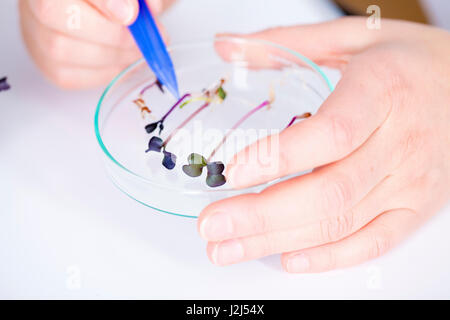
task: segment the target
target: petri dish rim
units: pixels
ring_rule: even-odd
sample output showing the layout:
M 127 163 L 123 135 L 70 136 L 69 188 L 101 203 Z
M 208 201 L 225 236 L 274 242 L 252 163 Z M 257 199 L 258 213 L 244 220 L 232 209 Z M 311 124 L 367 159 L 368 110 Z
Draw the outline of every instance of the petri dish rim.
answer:
M 189 191 L 160 184 L 150 180 L 134 172 L 120 163 L 109 151 L 103 141 L 100 131 L 100 113 L 104 100 L 116 83 L 130 71 L 145 61 L 142 58 L 127 67 L 121 72 L 111 81 L 103 92 L 97 105 L 94 118 L 94 126 L 96 138 L 103 152 L 112 163 L 129 174 L 151 185 L 174 191 L 182 192 L 186 194 L 223 193 L 221 192 L 237 191 L 234 189 L 216 189 L 197 191 Z M 190 43 L 179 43 L 168 47 L 169 52 L 186 47 L 205 45 L 211 44 L 211 42 L 222 41 L 231 41 L 239 44 L 248 43 L 262 44 L 285 52 L 301 60 L 312 69 L 325 81 L 330 93 L 334 91 L 334 86 L 321 68 L 310 59 L 296 51 L 275 43 L 266 40 L 256 39 L 245 39 L 233 37 L 217 37 L 212 40 L 200 41 L 196 41 L 194 44 Z M 259 187 L 271 185 L 278 180 L 269 182 L 247 188 L 238 190 L 243 193 Z M 192 217 L 183 214 L 173 213 L 153 207 L 146 204 L 144 205 L 162 212 L 187 217 Z M 139 201 L 124 191 L 129 196 L 133 199 L 143 204 L 145 204 Z M 119 187 L 122 191 L 124 190 Z

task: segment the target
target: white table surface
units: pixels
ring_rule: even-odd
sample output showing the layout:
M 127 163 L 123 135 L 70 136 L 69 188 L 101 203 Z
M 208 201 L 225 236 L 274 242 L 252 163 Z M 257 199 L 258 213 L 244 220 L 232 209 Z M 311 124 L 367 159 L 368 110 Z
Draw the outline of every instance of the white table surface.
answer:
M 0 76 L 8 75 L 13 89 L 0 95 L 0 298 L 237 298 L 271 299 L 326 298 L 450 298 L 450 206 L 445 209 L 405 243 L 382 258 L 354 268 L 316 275 L 289 275 L 280 270 L 279 255 L 225 268 L 212 266 L 205 254 L 205 244 L 197 234 L 195 221 L 157 213 L 129 199 L 111 184 L 104 171 L 93 129 L 93 114 L 101 89 L 84 92 L 62 92 L 46 82 L 29 59 L 20 38 L 15 0 L 1 0 L 0 5 Z M 219 31 L 249 31 L 270 26 L 317 21 L 335 17 L 338 13 L 324 1 L 312 0 L 182 0 L 163 19 L 174 41 L 206 38 Z M 200 9 L 206 22 L 201 23 L 193 11 Z

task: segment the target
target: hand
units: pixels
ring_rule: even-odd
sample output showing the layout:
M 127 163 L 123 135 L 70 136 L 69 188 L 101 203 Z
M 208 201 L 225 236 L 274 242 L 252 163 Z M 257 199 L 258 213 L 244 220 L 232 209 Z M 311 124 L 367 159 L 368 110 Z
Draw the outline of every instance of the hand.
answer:
M 107 84 L 122 70 L 141 56 L 139 51 L 126 27 L 132 23 L 137 16 L 139 8 L 137 0 L 20 0 L 19 5 L 23 37 L 31 55 L 41 70 L 52 82 L 61 87 L 71 89 L 89 88 L 94 86 Z M 154 14 L 160 14 L 173 0 L 147 0 Z
M 313 172 L 271 186 L 259 194 L 247 194 L 223 200 L 209 205 L 200 215 L 198 225 L 201 236 L 208 241 L 207 252 L 212 262 L 218 265 L 227 265 L 282 252 L 282 265 L 286 271 L 294 273 L 320 272 L 354 265 L 382 255 L 428 219 L 450 198 L 450 34 L 442 30 L 417 24 L 384 20 L 381 30 L 368 30 L 364 18 L 345 18 L 324 24 L 274 29 L 248 36 L 276 42 L 309 56 L 319 63 L 340 68 L 344 73 L 336 89 L 313 117 L 289 128 L 279 135 L 280 153 L 269 160 L 280 162 L 277 174 L 262 176 L 257 159 L 242 163 L 242 159 L 257 153 L 255 143 L 237 154 L 227 171 L 228 181 L 235 187 L 245 187 L 314 168 Z M 234 51 L 232 47 L 218 49 L 225 58 Z

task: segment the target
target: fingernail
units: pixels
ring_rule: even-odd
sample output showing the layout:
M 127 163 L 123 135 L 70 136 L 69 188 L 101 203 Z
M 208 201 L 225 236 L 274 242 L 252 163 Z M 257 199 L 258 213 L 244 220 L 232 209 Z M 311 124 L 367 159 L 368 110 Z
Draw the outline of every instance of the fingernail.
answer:
M 200 233 L 203 238 L 207 240 L 213 241 L 222 240 L 233 235 L 234 228 L 233 223 L 231 219 L 227 213 L 221 212 L 217 212 L 219 213 L 214 213 L 209 216 L 201 222 L 200 229 Z
M 294 256 L 290 258 L 289 259 L 287 263 L 287 271 L 293 273 L 300 273 L 305 272 L 309 269 L 310 265 L 309 257 L 302 253 Z
M 124 24 L 126 24 L 130 23 L 134 16 L 134 8 L 130 0 L 108 0 L 107 3 L 107 10 L 111 13 L 112 17 Z
M 227 265 L 239 262 L 244 258 L 244 250 L 242 244 L 237 240 L 228 240 L 230 241 L 225 241 L 217 244 L 214 248 L 211 257 L 214 264 L 219 265 Z

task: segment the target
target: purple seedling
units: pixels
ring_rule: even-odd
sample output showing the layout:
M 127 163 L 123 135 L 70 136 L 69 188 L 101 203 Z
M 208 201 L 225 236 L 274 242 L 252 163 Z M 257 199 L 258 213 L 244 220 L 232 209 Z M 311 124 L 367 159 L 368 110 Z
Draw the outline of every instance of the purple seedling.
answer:
M 163 152 L 164 157 L 162 162 L 163 166 L 167 168 L 168 170 L 172 170 L 175 167 L 176 163 L 176 156 L 173 154 L 165 150 L 165 147 L 162 139 L 159 137 L 154 136 L 150 139 L 148 147 L 147 153 L 152 151 L 160 153 Z
M 266 100 L 261 104 L 256 107 L 250 111 L 239 120 L 223 138 L 221 141 L 211 153 L 207 159 L 200 155 L 193 153 L 188 158 L 188 164 L 183 166 L 183 170 L 188 176 L 193 177 L 197 177 L 201 176 L 204 167 L 208 168 L 207 169 L 207 175 L 206 182 L 208 186 L 213 188 L 221 186 L 226 183 L 226 178 L 223 174 L 225 169 L 225 165 L 220 161 L 216 162 L 211 162 L 211 160 L 217 152 L 226 142 L 232 132 L 238 128 L 249 118 L 255 113 L 260 110 L 271 105 L 270 101 Z
M 171 113 L 187 98 L 192 96 L 188 93 L 181 97 L 169 110 L 159 121 L 150 124 L 145 127 L 146 132 L 150 134 L 154 132 L 158 127 L 159 125 L 159 135 L 164 129 L 164 122 Z
M 164 155 L 163 166 L 170 170 L 174 168 L 176 164 L 176 156 L 171 153 L 166 151 L 166 147 L 178 131 L 180 130 L 185 126 L 192 120 L 202 111 L 207 108 L 211 104 L 207 102 L 200 107 L 185 120 L 167 137 L 164 142 L 161 138 L 155 136 L 150 139 L 149 143 L 149 147 L 146 152 L 154 151 L 159 152 L 163 151 Z
M 163 144 L 163 146 L 165 146 L 170 142 L 177 132 L 183 128 L 199 114 L 211 104 L 208 102 L 207 102 L 205 103 L 195 111 L 176 128 L 166 139 Z
M 171 141 L 178 131 L 182 129 L 204 110 L 211 105 L 213 101 L 210 90 L 206 90 L 203 94 L 204 99 L 206 102 L 197 109 L 179 125 L 172 132 L 164 141 L 159 137 L 154 136 L 150 140 L 147 152 L 153 151 L 158 152 L 163 152 L 164 156 L 163 163 L 162 161 L 163 166 L 170 170 L 174 168 L 176 164 L 176 156 L 166 150 L 167 144 Z M 159 126 L 161 132 L 164 128 L 164 120 L 184 101 L 193 95 L 187 93 L 173 105 L 167 113 L 159 121 L 146 126 L 146 132 L 151 133 Z M 221 80 L 219 87 L 214 89 L 214 95 L 218 95 L 222 102 L 226 98 L 226 93 L 222 86 L 225 80 Z M 183 106 L 191 102 L 193 100 L 189 100 L 180 106 Z
M 178 107 L 182 108 L 188 104 L 197 101 L 204 101 L 204 103 L 191 114 L 179 125 L 169 135 L 165 140 L 159 137 L 153 136 L 150 140 L 146 152 L 154 152 L 163 153 L 164 157 L 162 163 L 165 168 L 172 170 L 176 165 L 177 156 L 165 150 L 168 144 L 178 132 L 214 102 L 222 102 L 226 99 L 227 94 L 223 88 L 225 80 L 221 79 L 219 83 L 207 91 L 206 88 L 200 96 L 193 97 L 193 94 L 188 93 L 181 97 L 168 111 L 159 121 L 150 124 L 145 127 L 148 134 L 153 133 L 159 126 L 159 135 L 164 129 L 164 122 L 174 110 Z M 207 175 L 206 182 L 208 186 L 213 188 L 221 186 L 226 183 L 226 178 L 223 174 L 225 166 L 221 161 L 211 162 L 211 160 L 225 143 L 233 131 L 240 127 L 247 119 L 260 110 L 266 107 L 270 107 L 274 99 L 271 93 L 271 99 L 265 101 L 245 114 L 226 134 L 220 142 L 211 153 L 207 159 L 201 155 L 193 153 L 188 157 L 188 164 L 183 166 L 183 170 L 189 177 L 198 177 L 202 175 L 203 168 L 207 167 Z M 141 109 L 142 113 L 147 112 L 151 112 L 146 105 L 142 97 L 146 91 L 157 85 L 163 93 L 164 91 L 160 82 L 156 81 L 141 90 L 139 99 L 134 101 Z M 293 117 L 287 126 L 286 129 L 293 125 L 298 120 L 305 119 L 311 117 L 311 113 L 304 113 L 304 114 Z M 0 80 L 0 91 L 9 89 L 5 78 Z
M 227 95 L 226 91 L 222 88 L 225 83 L 225 79 L 221 79 L 219 83 L 210 90 L 205 90 L 200 97 L 192 97 L 192 94 L 188 93 L 181 97 L 169 110 L 159 121 L 150 124 L 145 127 L 145 129 L 149 134 L 154 132 L 159 126 L 159 135 L 164 128 L 164 122 L 169 115 L 179 106 L 182 108 L 188 104 L 195 101 L 206 101 L 206 103 L 194 114 L 192 118 L 194 117 L 211 103 L 215 102 L 213 98 L 217 96 L 220 102 L 224 101 Z M 141 91 L 141 95 L 147 90 L 155 85 L 154 83 L 148 86 Z M 192 119 L 188 119 L 187 122 L 188 122 Z M 183 127 L 184 125 L 180 126 Z
M 163 94 L 164 92 L 164 90 L 162 85 L 160 81 L 158 79 L 142 89 L 139 95 L 142 97 L 145 93 L 147 91 L 156 85 Z

